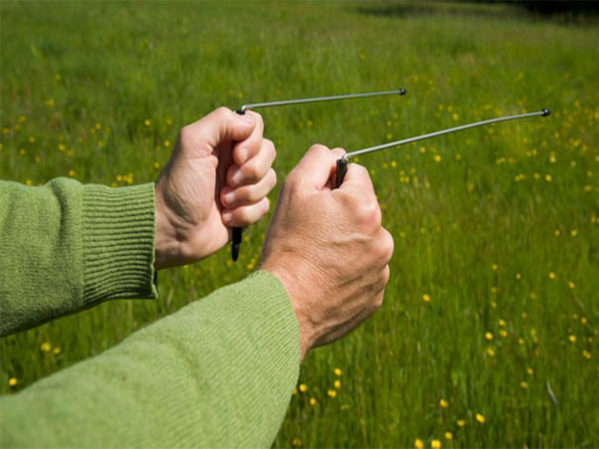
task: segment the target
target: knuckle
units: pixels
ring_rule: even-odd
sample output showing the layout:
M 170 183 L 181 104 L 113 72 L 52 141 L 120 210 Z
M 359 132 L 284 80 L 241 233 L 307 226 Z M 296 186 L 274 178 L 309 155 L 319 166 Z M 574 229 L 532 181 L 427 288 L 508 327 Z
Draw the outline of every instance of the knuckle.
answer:
M 373 298 L 373 299 L 371 303 L 371 312 L 373 313 L 375 312 L 382 307 L 383 303 L 384 295 L 382 294 L 384 293 L 379 291 Z
M 343 148 L 337 147 L 331 150 L 331 154 L 337 159 L 339 159 L 344 156 L 346 152 Z
M 214 112 L 217 118 L 222 119 L 226 119 L 231 116 L 229 115 L 233 112 L 231 110 L 224 106 L 219 106 Z
M 383 228 L 382 239 L 383 258 L 387 262 L 390 260 L 393 254 L 394 248 L 394 240 L 390 232 Z
M 390 277 L 390 269 L 389 265 L 385 265 L 385 266 L 382 273 L 382 279 L 381 279 L 383 287 L 387 285 L 389 281 Z
M 180 142 L 187 142 L 191 140 L 193 135 L 193 130 L 192 126 L 188 125 L 185 125 L 180 129 L 178 138 Z
M 329 153 L 329 149 L 324 145 L 320 144 L 314 144 L 310 147 L 309 152 L 322 153 Z
M 352 163 L 354 164 L 351 164 L 354 169 L 359 177 L 365 178 L 369 178 L 369 173 L 366 167 L 363 166 L 358 164 Z
M 244 179 L 250 181 L 254 181 L 260 178 L 261 172 L 258 165 L 254 160 L 251 160 L 240 167 L 240 169 L 242 172 Z
M 357 219 L 362 223 L 368 227 L 375 229 L 381 226 L 382 218 L 382 214 L 378 204 L 375 199 L 374 201 L 368 201 L 362 202 L 357 205 L 356 211 Z
M 269 191 L 273 189 L 276 186 L 277 182 L 277 175 L 273 168 L 270 168 L 268 174 L 267 173 L 268 179 L 268 189 Z
M 264 139 L 264 142 L 267 153 L 270 157 L 269 159 L 272 161 L 276 158 L 276 148 L 274 144 L 271 140 L 267 139 Z
M 256 125 L 264 127 L 263 126 L 263 119 L 261 115 L 257 112 L 250 110 L 245 111 L 245 115 L 246 114 L 254 117 Z

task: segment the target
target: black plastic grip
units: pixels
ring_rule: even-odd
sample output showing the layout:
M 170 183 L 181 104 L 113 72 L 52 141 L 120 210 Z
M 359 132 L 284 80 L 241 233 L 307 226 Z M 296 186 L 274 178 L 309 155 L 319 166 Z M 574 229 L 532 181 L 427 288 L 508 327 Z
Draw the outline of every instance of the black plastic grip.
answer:
M 335 187 L 338 188 L 342 183 L 346 174 L 347 170 L 347 160 L 346 158 L 342 158 L 337 160 L 336 165 L 336 183 Z
M 231 255 L 234 262 L 238 260 L 240 250 L 240 246 L 242 239 L 242 228 L 238 227 L 232 227 L 232 238 Z M 240 115 L 244 115 L 245 111 L 240 108 L 235 112 Z

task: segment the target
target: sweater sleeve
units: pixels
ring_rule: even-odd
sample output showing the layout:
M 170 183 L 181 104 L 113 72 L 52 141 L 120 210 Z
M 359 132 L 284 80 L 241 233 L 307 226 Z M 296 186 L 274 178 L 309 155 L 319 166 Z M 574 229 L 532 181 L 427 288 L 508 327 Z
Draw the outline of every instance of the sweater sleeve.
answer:
M 154 282 L 154 185 L 150 183 L 131 187 L 113 188 L 97 185 L 83 185 L 72 179 L 58 178 L 41 187 L 29 187 L 13 182 L 0 181 L 0 336 L 37 325 L 54 318 L 88 308 L 105 300 L 120 298 L 155 298 L 157 294 Z
M 92 359 L 80 363 L 42 380 L 21 392 L 0 398 L 0 444 L 6 447 L 270 447 L 283 420 L 299 370 L 299 331 L 297 321 L 285 289 L 275 277 L 264 271 L 259 271 L 245 280 L 216 291 L 203 300 L 192 303 L 175 313 L 133 334 L 117 346 Z

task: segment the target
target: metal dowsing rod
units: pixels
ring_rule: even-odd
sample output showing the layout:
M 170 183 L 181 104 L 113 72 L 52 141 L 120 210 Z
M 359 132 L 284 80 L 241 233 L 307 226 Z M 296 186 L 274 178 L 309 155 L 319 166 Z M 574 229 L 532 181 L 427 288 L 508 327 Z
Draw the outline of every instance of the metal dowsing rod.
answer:
M 348 159 L 356 156 L 394 147 L 451 133 L 476 127 L 504 121 L 520 119 L 538 116 L 547 117 L 550 113 L 550 108 L 545 108 L 540 111 L 515 115 L 500 117 L 467 124 L 425 134 L 383 144 L 349 152 L 337 161 L 336 182 L 337 187 L 341 184 L 346 174 Z
M 242 114 L 247 110 L 252 110 L 258 108 L 282 106 L 296 104 L 343 100 L 348 99 L 360 98 L 391 95 L 405 95 L 407 91 L 403 88 L 396 90 L 372 92 L 353 94 L 349 94 L 317 97 L 266 102 L 242 105 L 237 111 L 238 113 Z
M 261 108 L 300 104 L 350 99 L 392 95 L 400 95 L 402 96 L 406 94 L 406 89 L 401 88 L 396 90 L 372 92 L 353 94 L 349 94 L 317 97 L 266 102 L 242 105 L 236 112 L 242 116 L 246 111 Z M 235 261 L 238 259 L 242 237 L 242 228 L 238 227 L 232 227 L 232 243 L 231 250 L 232 260 Z

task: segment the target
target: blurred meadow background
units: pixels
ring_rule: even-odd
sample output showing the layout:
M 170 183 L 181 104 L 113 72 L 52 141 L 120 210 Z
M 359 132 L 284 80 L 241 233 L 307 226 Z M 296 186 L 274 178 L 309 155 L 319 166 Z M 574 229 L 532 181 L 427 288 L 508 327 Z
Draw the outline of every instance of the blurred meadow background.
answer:
M 276 170 L 281 181 L 313 142 L 356 149 L 486 118 L 552 108 L 552 116 L 493 125 L 362 157 L 359 162 L 369 168 L 388 228 L 396 238 L 391 277 L 382 310 L 343 341 L 313 351 L 307 359 L 274 447 L 598 447 L 599 439 L 599 26 L 593 17 L 538 16 L 512 5 L 452 3 L 192 2 L 0 2 L 0 178 L 38 186 L 57 176 L 118 186 L 154 181 L 168 158 L 180 128 L 223 104 L 234 109 L 247 102 L 404 88 L 408 95 L 264 110 L 265 133 L 277 146 Z M 115 301 L 1 340 L 0 393 L 10 394 L 49 374 L 111 347 L 139 328 L 257 269 L 266 220 L 246 230 L 240 260 L 232 265 L 228 248 L 202 263 L 159 273 L 159 301 Z

